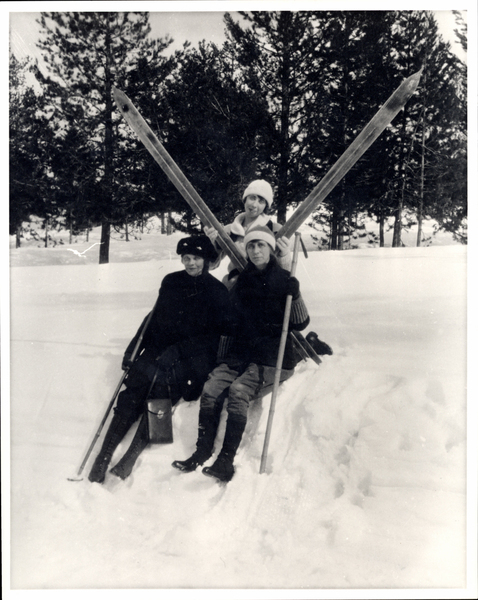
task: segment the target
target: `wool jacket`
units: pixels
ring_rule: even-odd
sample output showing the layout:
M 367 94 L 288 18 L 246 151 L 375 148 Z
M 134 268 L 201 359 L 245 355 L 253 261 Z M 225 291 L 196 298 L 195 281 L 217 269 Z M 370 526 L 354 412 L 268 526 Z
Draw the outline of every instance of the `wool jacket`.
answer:
M 234 335 L 226 361 L 228 364 L 251 363 L 267 366 L 275 366 L 277 361 L 283 322 L 286 300 L 290 287 L 289 280 L 294 279 L 297 289 L 299 288 L 297 280 L 291 276 L 289 272 L 279 266 L 275 257 L 271 254 L 271 258 L 265 269 L 259 270 L 250 261 L 238 278 L 236 284 L 230 293 L 234 328 Z M 289 329 L 300 331 L 306 328 L 310 321 L 308 313 L 299 291 L 293 299 Z M 287 339 L 282 369 L 293 369 L 300 359 L 293 347 L 292 340 Z
M 158 300 L 149 325 L 145 333 L 140 350 L 147 348 L 149 354 L 158 356 L 171 346 L 180 344 L 181 358 L 193 357 L 197 353 L 211 353 L 215 357 L 220 335 L 230 331 L 230 307 L 228 290 L 221 282 L 209 273 L 204 273 L 196 277 L 191 276 L 185 270 L 171 273 L 165 276 L 160 287 Z M 126 349 L 125 354 L 132 354 L 148 315 Z

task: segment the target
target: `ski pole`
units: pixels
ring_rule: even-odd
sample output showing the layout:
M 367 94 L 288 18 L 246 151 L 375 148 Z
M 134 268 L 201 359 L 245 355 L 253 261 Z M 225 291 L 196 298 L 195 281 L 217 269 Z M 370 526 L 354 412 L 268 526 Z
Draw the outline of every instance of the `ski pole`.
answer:
M 97 441 L 101 434 L 101 432 L 114 404 L 126 377 L 131 367 L 129 366 L 124 372 L 109 403 L 103 418 L 82 462 L 78 470 L 76 478 L 67 478 L 71 481 L 81 481 L 80 476 L 86 464 Z M 140 348 L 146 331 L 149 325 L 159 299 L 159 295 L 154 306 L 146 320 L 137 341 L 131 356 L 131 364 L 133 363 Z
M 264 443 L 260 467 L 260 474 L 264 473 L 266 467 L 268 447 L 271 433 L 272 425 L 275 409 L 276 399 L 280 382 L 280 378 L 288 331 L 292 300 L 292 295 L 288 295 L 286 299 L 286 304 L 284 313 L 283 324 L 277 360 L 272 395 Z M 300 233 L 296 231 L 295 237 L 291 270 L 291 276 L 294 276 L 298 259 L 298 254 L 300 238 Z

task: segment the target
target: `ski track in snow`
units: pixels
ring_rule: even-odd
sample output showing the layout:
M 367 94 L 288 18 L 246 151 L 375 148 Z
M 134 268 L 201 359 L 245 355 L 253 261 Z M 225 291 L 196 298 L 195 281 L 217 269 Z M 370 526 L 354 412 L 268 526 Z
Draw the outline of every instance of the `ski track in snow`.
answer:
M 154 302 L 162 276 L 181 267 L 178 259 L 169 259 L 179 236 L 157 236 L 154 240 L 162 259 L 137 262 L 133 270 L 128 261 L 102 265 L 20 267 L 12 269 L 11 390 L 12 588 L 17 589 L 158 588 L 417 588 L 465 586 L 465 382 L 465 247 L 352 251 L 341 253 L 311 253 L 307 261 L 301 260 L 298 272 L 315 331 L 334 348 L 334 355 L 324 357 L 320 367 L 311 361 L 300 363 L 294 376 L 279 389 L 265 475 L 258 475 L 271 395 L 251 404 L 248 424 L 236 460 L 236 475 L 226 486 L 197 472 L 184 474 L 170 467 L 173 460 L 187 458 L 195 448 L 199 402 L 179 403 L 174 414 L 174 444 L 148 447 L 125 482 L 108 475 L 105 485 L 90 484 L 86 476 L 103 437 L 98 442 L 79 482 L 68 482 L 86 452 L 121 373 L 120 366 L 123 350 Z M 115 453 L 112 466 L 119 460 L 134 435 L 133 428 Z M 223 415 L 215 448 L 219 450 L 225 426 Z M 146 257 L 155 253 L 145 244 Z

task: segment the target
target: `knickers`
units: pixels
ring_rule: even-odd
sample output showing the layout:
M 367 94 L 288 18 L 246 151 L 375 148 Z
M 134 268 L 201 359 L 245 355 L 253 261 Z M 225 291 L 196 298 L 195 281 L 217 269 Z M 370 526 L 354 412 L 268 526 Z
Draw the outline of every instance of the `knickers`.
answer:
M 221 394 L 229 387 L 229 392 L 227 408 L 228 413 L 242 419 L 246 418 L 250 401 L 255 398 L 263 396 L 272 390 L 275 377 L 275 367 L 263 366 L 251 363 L 242 372 L 223 363 L 214 369 L 205 384 L 201 398 L 201 408 L 208 410 L 213 410 L 218 399 L 225 397 Z M 281 372 L 280 383 L 293 376 L 294 370 L 283 370 Z

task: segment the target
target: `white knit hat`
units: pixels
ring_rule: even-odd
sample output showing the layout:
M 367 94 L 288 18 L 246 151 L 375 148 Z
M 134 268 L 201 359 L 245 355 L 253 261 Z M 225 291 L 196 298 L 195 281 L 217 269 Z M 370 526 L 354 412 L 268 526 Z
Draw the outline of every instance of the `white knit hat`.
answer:
M 257 240 L 261 240 L 267 242 L 275 251 L 276 245 L 275 237 L 272 231 L 266 226 L 256 226 L 258 227 L 251 228 L 246 234 L 244 238 L 244 245 L 247 249 L 247 245 L 250 241 Z
M 259 179 L 260 180 L 255 180 L 250 183 L 244 192 L 243 197 L 243 201 L 248 195 L 255 194 L 265 199 L 270 209 L 273 201 L 273 192 L 271 187 L 269 183 L 265 180 Z

